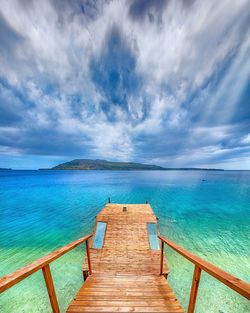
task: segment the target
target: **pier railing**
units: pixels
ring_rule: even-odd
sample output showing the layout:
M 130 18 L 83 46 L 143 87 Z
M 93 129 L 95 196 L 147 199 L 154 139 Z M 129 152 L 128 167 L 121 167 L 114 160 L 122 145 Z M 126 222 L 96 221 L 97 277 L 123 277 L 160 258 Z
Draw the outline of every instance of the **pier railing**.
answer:
M 60 248 L 49 254 L 18 270 L 1 278 L 0 279 L 0 293 L 1 293 L 20 282 L 32 274 L 38 271 L 38 270 L 42 270 L 46 285 L 53 313 L 59 313 L 60 311 L 56 295 L 53 281 L 50 269 L 50 263 L 54 261 L 75 248 L 81 244 L 85 242 L 86 244 L 86 251 L 88 263 L 89 271 L 90 276 L 92 273 L 89 250 L 88 239 L 92 237 L 92 234 L 91 234 L 72 242 L 64 247 Z
M 202 269 L 203 270 L 213 277 L 229 287 L 241 295 L 249 300 L 250 298 L 250 284 L 237 278 L 206 261 L 199 257 L 193 254 L 181 247 L 176 244 L 170 240 L 160 235 L 157 236 L 161 241 L 161 252 L 160 273 L 162 276 L 163 272 L 164 245 L 164 243 L 184 257 L 195 265 L 191 289 L 188 309 L 188 313 L 194 313 L 196 301 L 201 273 Z

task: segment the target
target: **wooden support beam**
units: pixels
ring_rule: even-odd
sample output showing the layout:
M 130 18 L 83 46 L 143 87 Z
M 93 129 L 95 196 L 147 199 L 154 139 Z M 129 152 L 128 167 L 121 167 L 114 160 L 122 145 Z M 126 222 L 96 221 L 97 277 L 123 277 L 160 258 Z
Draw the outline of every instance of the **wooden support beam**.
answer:
M 56 295 L 55 290 L 51 273 L 49 264 L 47 265 L 42 268 L 43 274 L 45 281 L 49 297 L 53 313 L 60 313 L 59 307 Z
M 164 274 L 163 273 L 163 268 L 164 254 L 164 243 L 165 242 L 161 241 L 161 253 L 160 268 L 160 275 Z
M 82 274 L 83 272 L 83 279 L 85 282 L 88 276 L 89 271 L 87 270 L 83 270 Z
M 200 280 L 201 270 L 196 264 L 194 270 L 194 271 L 192 284 L 189 303 L 188 309 L 188 313 L 194 313 L 196 301 L 198 290 Z
M 90 258 L 90 253 L 89 249 L 88 240 L 86 240 L 86 250 L 88 265 L 89 271 L 89 275 L 93 274 L 92 273 L 92 270 Z

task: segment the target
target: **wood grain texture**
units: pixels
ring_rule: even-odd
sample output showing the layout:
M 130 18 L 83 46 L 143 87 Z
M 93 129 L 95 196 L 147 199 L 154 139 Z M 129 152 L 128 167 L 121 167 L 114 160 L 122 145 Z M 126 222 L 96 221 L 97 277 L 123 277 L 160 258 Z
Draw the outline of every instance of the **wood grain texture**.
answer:
M 183 313 L 184 311 L 166 280 L 164 276 L 148 274 L 149 275 L 121 274 L 110 274 L 106 273 L 96 273 L 88 277 L 88 278 L 68 308 L 67 313 L 86 312 L 137 312 L 144 313 L 148 312 Z
M 90 254 L 88 241 L 87 239 L 85 243 L 86 245 L 86 254 L 88 265 L 89 274 L 91 275 L 92 273 L 92 267 L 91 265 Z
M 149 204 L 138 205 L 118 204 L 112 204 L 108 203 L 98 215 L 96 219 L 96 223 L 94 233 L 95 234 L 97 222 L 106 222 L 107 224 L 103 247 L 100 249 L 92 249 L 93 237 L 90 244 L 90 251 L 92 270 L 93 274 L 89 276 L 70 305 L 67 311 L 68 313 L 79 312 L 166 312 L 180 313 L 184 311 L 164 277 L 159 275 L 161 262 L 162 259 L 163 272 L 168 273 L 168 268 L 166 262 L 161 255 L 161 250 L 151 250 L 150 248 L 147 223 L 153 223 L 157 224 L 157 220 Z M 83 268 L 83 272 L 88 271 L 87 256 Z
M 48 266 L 47 264 L 46 266 L 42 268 L 43 274 L 45 281 L 47 289 L 48 294 L 50 301 L 53 313 L 60 313 L 59 307 L 56 295 L 55 290 L 51 273 L 49 264 Z
M 198 266 L 195 265 L 195 266 L 192 283 L 190 297 L 188 309 L 188 313 L 193 313 L 195 309 L 196 300 L 198 292 L 199 282 L 200 282 L 201 270 Z
M 95 236 L 90 240 L 90 250 L 92 269 L 93 273 L 99 272 L 141 274 L 159 274 L 160 269 L 161 251 L 159 250 L 151 250 L 149 244 L 149 240 L 147 227 L 147 223 L 157 223 L 157 220 L 149 204 L 138 204 L 134 205 L 128 204 L 112 204 L 108 203 L 96 217 L 96 222 L 102 221 L 107 223 L 107 227 L 104 239 L 104 244 L 102 249 L 93 249 L 92 244 Z M 169 272 L 166 261 L 164 259 L 163 268 L 164 275 Z M 85 260 L 83 267 L 83 271 L 88 271 L 87 257 Z M 126 207 L 127 211 L 123 211 L 124 207 Z M 96 230 L 96 226 L 95 224 L 94 235 Z

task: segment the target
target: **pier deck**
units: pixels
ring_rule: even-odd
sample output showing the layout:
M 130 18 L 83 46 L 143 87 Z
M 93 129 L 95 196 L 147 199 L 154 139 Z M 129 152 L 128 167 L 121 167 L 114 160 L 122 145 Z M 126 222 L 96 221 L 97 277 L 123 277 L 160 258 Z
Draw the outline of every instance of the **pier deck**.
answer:
M 138 204 L 134 205 L 128 204 L 107 204 L 100 212 L 97 216 L 94 230 L 95 235 L 96 227 L 98 222 L 107 222 L 107 227 L 104 239 L 104 246 L 100 249 L 96 249 L 92 248 L 92 244 L 95 237 L 94 235 L 90 242 L 90 251 L 92 268 L 93 272 L 123 273 L 144 274 L 159 274 L 160 264 L 160 250 L 151 250 L 149 246 L 149 240 L 147 227 L 147 223 L 153 223 L 157 224 L 157 220 L 149 204 Z M 88 271 L 87 259 L 83 266 L 83 271 Z M 164 273 L 168 274 L 167 262 L 164 262 Z M 126 211 L 122 210 L 126 207 Z
M 58 303 L 50 267 L 51 263 L 82 244 L 86 243 L 86 260 L 83 265 L 84 283 L 68 308 L 67 313 L 86 312 L 92 313 L 97 312 L 111 313 L 116 312 L 126 312 L 149 313 L 159 312 L 164 313 L 183 313 L 184 311 L 165 278 L 168 273 L 168 268 L 164 260 L 164 244 L 176 252 L 194 265 L 194 270 L 187 313 L 194 313 L 201 274 L 203 271 L 230 288 L 246 299 L 250 300 L 250 284 L 228 273 L 178 245 L 169 239 L 157 233 L 157 220 L 149 204 L 142 205 L 107 204 L 103 210 L 98 214 L 93 234 L 86 235 L 11 273 L 0 278 L 0 294 L 38 271 L 42 271 L 53 313 L 61 313 Z M 88 247 L 91 239 L 91 248 Z M 159 239 L 161 244 L 159 248 Z
M 147 223 L 152 223 L 157 225 L 157 220 L 149 204 L 139 205 L 117 204 L 107 204 L 101 211 L 96 218 L 96 223 L 93 237 L 90 244 L 90 253 L 92 268 L 92 275 L 89 276 L 70 305 L 67 311 L 68 313 L 77 312 L 184 312 L 164 276 L 168 275 L 168 267 L 164 260 L 163 275 L 159 275 L 160 271 L 160 265 L 161 253 L 160 249 L 154 251 L 150 246 Z M 102 247 L 97 249 L 93 248 L 98 222 L 106 222 L 106 230 Z M 83 266 L 83 272 L 86 279 L 88 270 L 87 259 Z

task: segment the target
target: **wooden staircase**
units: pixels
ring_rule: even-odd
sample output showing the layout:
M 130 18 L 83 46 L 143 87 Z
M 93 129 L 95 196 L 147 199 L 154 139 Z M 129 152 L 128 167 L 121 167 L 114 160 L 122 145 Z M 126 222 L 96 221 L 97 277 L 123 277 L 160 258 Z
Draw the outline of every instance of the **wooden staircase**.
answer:
M 94 274 L 89 277 L 79 291 L 67 310 L 67 313 L 86 312 L 94 313 L 95 312 L 129 312 L 146 313 L 150 312 L 179 313 L 183 313 L 184 311 L 166 280 L 164 276 L 154 275 L 134 275 L 130 274 L 112 275 L 105 273 L 103 274 Z
M 101 211 L 96 218 L 94 233 L 78 239 L 59 249 L 10 274 L 0 278 L 0 294 L 28 277 L 37 271 L 42 270 L 53 313 L 60 313 L 59 307 L 49 264 L 83 243 L 86 243 L 86 255 L 83 269 L 84 283 L 68 308 L 67 313 L 86 312 L 92 313 L 103 312 L 128 312 L 151 313 L 155 312 L 180 313 L 184 311 L 175 296 L 166 279 L 169 272 L 164 255 L 164 244 L 195 265 L 187 313 L 194 313 L 200 278 L 202 270 L 250 301 L 250 284 L 237 278 L 179 246 L 167 238 L 160 235 L 154 234 L 155 243 L 159 239 L 161 249 L 156 249 L 151 246 L 152 235 L 147 228 L 148 223 L 157 225 L 157 220 L 149 204 L 143 205 L 112 204 L 108 203 Z M 93 247 L 93 234 L 95 238 L 97 222 L 105 222 L 107 226 L 102 246 L 97 249 Z M 210 308 L 206 308 L 208 313 Z
M 161 249 L 154 250 L 150 248 L 147 223 L 152 223 L 157 225 L 157 220 L 149 204 L 140 204 L 136 205 L 122 204 L 107 204 L 96 217 L 96 224 L 94 230 L 94 235 L 90 242 L 90 250 L 92 269 L 92 275 L 88 275 L 89 269 L 89 261 L 86 256 L 83 268 L 83 275 L 86 280 L 82 287 L 68 308 L 67 313 L 76 312 L 151 312 L 184 312 L 165 278 L 168 273 L 168 267 L 166 262 L 162 262 L 164 275 L 160 275 L 161 255 Z M 96 235 L 98 222 L 107 223 L 107 227 L 102 247 L 97 249 L 93 247 L 93 242 Z

